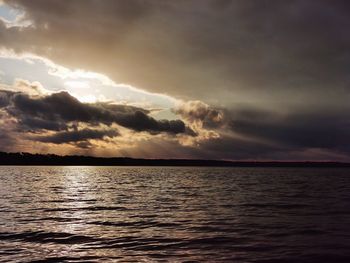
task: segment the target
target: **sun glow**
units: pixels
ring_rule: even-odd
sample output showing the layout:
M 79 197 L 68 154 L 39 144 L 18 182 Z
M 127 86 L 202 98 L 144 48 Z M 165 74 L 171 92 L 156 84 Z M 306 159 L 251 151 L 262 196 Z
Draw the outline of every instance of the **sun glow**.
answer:
M 65 81 L 64 84 L 67 88 L 80 89 L 85 89 L 90 88 L 90 86 L 88 82 L 87 81 L 73 80 L 68 80 L 70 81 Z
M 97 99 L 99 98 L 95 98 L 97 97 L 91 94 L 88 95 L 76 96 L 79 101 L 85 103 L 95 103 L 100 100 Z

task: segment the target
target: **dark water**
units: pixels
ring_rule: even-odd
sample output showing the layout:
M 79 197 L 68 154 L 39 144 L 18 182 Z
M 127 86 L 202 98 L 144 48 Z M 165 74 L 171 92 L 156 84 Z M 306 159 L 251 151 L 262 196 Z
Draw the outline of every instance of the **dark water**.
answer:
M 231 262 L 350 262 L 350 169 L 210 168 L 114 167 L 0 167 L 0 262 Z

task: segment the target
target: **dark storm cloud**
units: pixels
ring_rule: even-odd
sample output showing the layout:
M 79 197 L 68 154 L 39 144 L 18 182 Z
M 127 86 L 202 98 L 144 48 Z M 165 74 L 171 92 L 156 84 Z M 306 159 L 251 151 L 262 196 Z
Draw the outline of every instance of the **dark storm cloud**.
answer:
M 227 106 L 234 101 L 249 102 L 261 105 L 288 104 L 303 104 L 311 100 L 320 104 L 331 104 L 346 103 L 349 98 L 349 85 L 350 79 L 347 68 L 350 61 L 348 47 L 350 43 L 350 6 L 348 1 L 261 0 L 231 1 L 207 0 L 175 1 L 105 0 L 107 1 L 10 0 L 4 2 L 24 10 L 26 19 L 32 20 L 35 26 L 21 29 L 1 27 L 0 32 L 2 45 L 20 51 L 28 51 L 49 57 L 57 62 L 74 67 L 87 69 L 105 73 L 116 80 L 154 91 L 215 103 L 220 102 Z
M 350 107 L 339 109 L 335 108 L 319 111 L 311 107 L 305 108 L 300 108 L 299 111 L 289 112 L 284 112 L 283 109 L 279 112 L 258 108 L 250 108 L 246 106 L 241 106 L 231 110 L 225 109 L 216 109 L 197 101 L 193 101 L 182 105 L 176 111 L 183 118 L 194 122 L 198 121 L 202 122 L 203 127 L 211 128 L 220 134 L 221 137 L 202 142 L 200 149 L 203 155 L 212 158 L 216 156 L 220 156 L 220 158 L 237 159 L 277 159 L 275 160 L 311 158 L 312 154 L 308 155 L 306 153 L 310 151 L 319 152 L 312 157 L 318 155 L 324 158 L 331 155 L 330 153 L 346 156 L 350 155 L 350 140 L 348 139 L 350 132 Z
M 260 160 L 273 159 L 277 160 L 310 158 L 315 159 L 343 158 L 350 153 L 350 144 L 348 138 L 350 131 L 350 121 L 349 111 L 342 112 L 331 110 L 321 114 L 315 111 L 300 109 L 300 113 L 278 113 L 261 109 L 249 108 L 237 108 L 233 110 L 216 109 L 197 101 L 187 103 L 177 109 L 182 118 L 189 123 L 201 122 L 204 127 L 212 127 L 221 137 L 203 140 L 196 146 L 184 146 L 175 141 L 156 139 L 138 144 L 141 150 L 130 151 L 136 156 L 140 156 L 141 151 L 149 157 L 173 156 L 175 157 L 225 159 L 251 159 Z M 2 148 L 8 149 L 17 142 L 11 134 L 16 131 L 16 139 L 24 138 L 28 140 L 44 143 L 62 144 L 67 143 L 79 149 L 94 149 L 91 140 L 105 141 L 120 135 L 115 128 L 103 128 L 100 124 L 109 126 L 114 123 L 138 131 L 178 133 L 183 133 L 195 135 L 181 120 L 171 121 L 158 121 L 148 116 L 149 111 L 136 107 L 103 103 L 81 103 L 66 92 L 62 92 L 44 96 L 30 96 L 22 92 L 0 91 L 1 105 L 1 112 L 10 116 L 16 120 L 17 126 L 15 130 L 0 128 L 1 139 L 0 144 Z M 33 135 L 25 136 L 24 131 L 31 131 Z M 5 121 L 6 116 L 0 118 Z M 86 128 L 78 124 L 85 124 Z
M 239 160 L 243 159 L 262 160 L 266 160 L 271 159 L 275 160 L 284 159 L 286 156 L 282 154 L 286 152 L 290 153 L 290 148 L 277 145 L 254 141 L 249 139 L 244 139 L 231 136 L 224 135 L 219 138 L 205 142 L 203 143 L 202 148 L 207 154 L 208 158 L 215 159 L 215 156 L 219 156 L 220 159 L 228 159 Z
M 118 131 L 114 129 L 110 129 L 96 130 L 85 128 L 86 129 L 67 131 L 59 132 L 52 135 L 44 136 L 37 136 L 32 138 L 42 142 L 58 144 L 74 142 L 79 142 L 86 141 L 92 139 L 96 139 L 101 140 L 108 137 L 111 138 L 115 137 L 119 135 Z
M 350 133 L 350 107 L 322 109 L 324 110 L 314 109 L 311 104 L 306 108 L 301 108 L 292 112 L 284 111 L 282 107 L 279 112 L 260 108 L 254 108 L 237 104 L 233 109 L 215 108 L 199 101 L 189 101 L 184 103 L 174 110 L 179 115 L 190 123 L 201 123 L 202 127 L 213 129 L 221 136 L 202 142 L 200 147 L 203 157 L 210 158 L 217 156 L 221 158 L 234 159 L 273 159 L 277 160 L 310 158 L 311 154 L 307 152 L 314 152 L 313 159 L 316 155 L 320 158 L 328 158 L 332 153 L 336 155 L 346 156 L 350 154 L 350 143 L 348 136 Z M 195 156 L 199 153 L 193 153 Z
M 171 146 L 176 155 L 217 158 L 272 158 L 277 159 L 300 158 L 326 158 L 337 154 L 350 155 L 350 146 L 347 136 L 350 132 L 349 121 L 350 77 L 348 67 L 350 63 L 350 1 L 260 0 L 230 1 L 209 0 L 175 1 L 107 0 L 103 1 L 77 0 L 68 1 L 54 0 L 9 0 L 4 2 L 25 11 L 25 19 L 32 21 L 34 25 L 25 28 L 7 27 L 0 20 L 0 46 L 11 49 L 18 53 L 31 52 L 51 59 L 55 62 L 66 66 L 99 72 L 107 75 L 119 83 L 125 83 L 149 90 L 191 100 L 174 111 L 188 124 L 214 130 L 220 137 L 202 142 L 196 147 L 181 147 L 177 142 L 155 143 L 152 149 L 164 147 L 164 154 Z M 73 122 L 85 122 L 92 126 L 118 124 L 136 131 L 196 134 L 181 121 L 160 121 L 150 117 L 147 110 L 122 105 L 81 103 L 66 93 L 59 93 L 35 99 L 24 94 L 0 95 L 0 105 L 17 118 L 21 128 L 31 130 L 42 129 L 67 132 Z M 322 154 L 316 156 L 308 153 L 321 150 Z
M 244 135 L 277 143 L 285 146 L 299 148 L 313 148 L 336 149 L 343 149 L 350 153 L 350 142 L 348 139 L 350 132 L 350 112 L 334 112 L 330 111 L 321 113 L 314 112 L 287 114 L 287 115 L 270 112 L 266 112 L 255 110 L 242 110 L 233 114 L 233 118 L 230 124 L 233 131 Z
M 61 121 L 44 119 L 40 117 L 36 117 L 26 116 L 25 114 L 21 114 L 19 117 L 18 122 L 21 126 L 17 129 L 20 131 L 27 130 L 34 132 L 37 130 L 43 130 L 59 131 L 68 129 L 68 127 L 67 123 Z
M 4 93 L 3 103 L 7 112 L 18 119 L 19 123 L 23 125 L 22 128 L 27 127 L 34 130 L 37 129 L 58 130 L 67 129 L 67 123 L 74 122 L 82 122 L 97 126 L 101 124 L 110 125 L 114 123 L 136 131 L 147 131 L 153 133 L 165 132 L 174 134 L 183 133 L 190 131 L 181 120 L 157 120 L 147 115 L 149 113 L 147 110 L 131 106 L 123 105 L 116 105 L 105 103 L 96 103 L 94 104 L 82 103 L 65 91 L 49 95 L 37 97 L 32 97 L 24 93 Z
M 0 90 L 0 108 L 2 108 L 8 106 L 10 104 L 10 100 L 12 96 L 16 93 L 12 91 L 2 90 Z
M 140 108 L 123 105 L 113 105 L 105 103 L 98 103 L 94 104 L 82 103 L 65 91 L 47 96 L 34 98 L 22 93 L 14 94 L 11 100 L 12 104 L 7 107 L 7 111 L 13 116 L 18 117 L 21 123 L 33 128 L 43 128 L 55 130 L 59 130 L 60 126 L 65 127 L 65 122 L 84 122 L 93 125 L 105 124 L 110 125 L 114 123 L 138 131 L 147 131 L 155 133 L 162 132 L 174 133 L 174 134 L 186 132 L 185 124 L 180 120 L 157 120 L 147 115 L 148 111 Z

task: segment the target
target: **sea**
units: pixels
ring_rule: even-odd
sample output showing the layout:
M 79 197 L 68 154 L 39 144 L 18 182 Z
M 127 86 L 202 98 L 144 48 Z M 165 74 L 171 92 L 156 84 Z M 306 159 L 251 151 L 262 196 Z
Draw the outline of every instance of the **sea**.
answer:
M 22 166 L 0 166 L 0 262 L 183 262 L 350 262 L 350 169 L 342 168 L 237 168 L 173 167 L 144 167 Z

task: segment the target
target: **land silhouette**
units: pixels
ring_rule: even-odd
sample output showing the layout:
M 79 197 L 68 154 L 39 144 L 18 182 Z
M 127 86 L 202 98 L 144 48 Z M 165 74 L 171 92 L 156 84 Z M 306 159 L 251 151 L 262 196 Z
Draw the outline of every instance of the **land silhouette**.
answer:
M 52 154 L 35 154 L 19 152 L 20 153 L 14 153 L 0 152 L 0 165 L 59 165 L 57 166 L 64 165 L 69 166 L 73 165 L 94 166 L 192 166 L 215 167 L 350 167 L 350 163 L 342 162 L 325 162 L 303 161 L 299 162 L 293 161 L 238 161 L 216 160 L 188 159 L 143 159 L 124 157 L 113 157 L 109 158 L 105 157 L 98 157 L 71 155 L 63 156 Z

